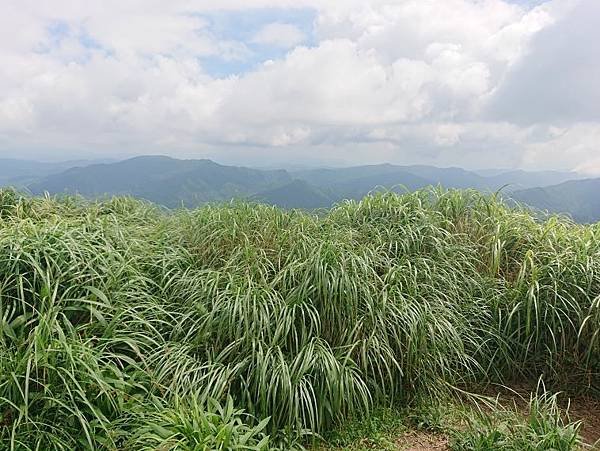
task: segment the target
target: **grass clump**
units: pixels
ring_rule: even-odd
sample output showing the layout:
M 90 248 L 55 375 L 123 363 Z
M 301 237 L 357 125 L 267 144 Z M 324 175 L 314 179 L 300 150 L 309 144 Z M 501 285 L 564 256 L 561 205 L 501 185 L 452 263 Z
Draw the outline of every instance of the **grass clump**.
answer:
M 600 243 L 598 226 L 579 226 L 561 218 L 539 221 L 526 211 L 507 208 L 501 201 L 473 192 L 436 190 L 403 195 L 385 193 L 342 204 L 322 216 L 256 205 L 234 204 L 170 212 L 124 197 L 91 204 L 76 198 L 30 198 L 0 190 L 0 449 L 137 449 L 136 439 L 155 447 L 153 440 L 198 440 L 187 433 L 208 418 L 210 424 L 235 424 L 241 438 L 249 434 L 257 447 L 268 434 L 270 447 L 292 447 L 301 437 L 330 432 L 350 417 L 357 419 L 382 406 L 410 404 L 419 397 L 434 399 L 454 387 L 482 381 L 535 380 L 543 373 L 546 380 L 592 394 L 600 387 Z M 167 438 L 139 433 L 150 422 L 168 430 Z M 214 405 L 212 400 L 239 413 L 230 418 Z
M 269 437 L 263 432 L 269 421 L 269 417 L 254 426 L 247 425 L 253 422 L 244 411 L 235 408 L 231 396 L 222 407 L 217 400 L 208 400 L 206 407 L 199 405 L 196 399 L 189 401 L 175 400 L 173 406 L 164 406 L 160 399 L 155 400 L 157 410 L 143 410 L 137 420 L 140 424 L 139 428 L 127 442 L 125 448 L 143 450 L 222 450 L 265 451 L 269 449 Z

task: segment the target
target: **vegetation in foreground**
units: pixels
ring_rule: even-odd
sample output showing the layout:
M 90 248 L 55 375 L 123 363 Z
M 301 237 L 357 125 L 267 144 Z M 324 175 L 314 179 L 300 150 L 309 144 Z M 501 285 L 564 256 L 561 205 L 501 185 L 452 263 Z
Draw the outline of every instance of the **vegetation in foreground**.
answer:
M 27 198 L 10 191 L 0 191 L 0 449 L 291 449 L 384 405 L 408 406 L 417 399 L 435 399 L 471 383 L 537 380 L 597 395 L 600 381 L 600 225 L 580 226 L 559 217 L 539 222 L 528 211 L 507 208 L 500 201 L 472 192 L 427 190 L 405 195 L 381 194 L 341 205 L 320 216 L 256 205 L 236 204 L 168 213 L 133 199 L 121 198 L 91 204 L 78 199 Z M 576 443 L 576 426 L 556 423 L 554 429 L 537 429 L 536 422 L 549 419 L 536 413 L 528 426 L 508 433 L 529 440 L 546 431 Z M 457 449 L 487 449 L 476 444 L 496 439 L 480 429 L 455 441 Z

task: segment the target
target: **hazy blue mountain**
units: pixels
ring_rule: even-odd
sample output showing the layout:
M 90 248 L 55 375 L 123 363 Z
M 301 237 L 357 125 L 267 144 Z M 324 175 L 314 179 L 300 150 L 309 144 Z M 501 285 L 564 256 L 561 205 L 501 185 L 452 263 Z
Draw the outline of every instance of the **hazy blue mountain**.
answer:
M 247 168 L 221 165 L 209 160 L 181 160 L 160 156 L 143 156 L 111 164 L 90 165 L 82 168 L 73 168 L 61 173 L 52 175 L 39 182 L 30 185 L 30 190 L 34 193 L 76 193 L 91 198 L 119 194 L 140 197 L 170 207 L 186 206 L 191 207 L 214 201 L 225 201 L 235 198 L 245 198 L 253 194 L 288 183 L 292 180 L 289 174 L 282 170 L 264 171 Z
M 60 162 L 44 162 L 14 159 L 8 159 L 0 158 L 0 186 L 10 186 L 22 188 L 34 182 L 50 175 L 62 172 L 70 168 L 85 166 L 99 162 L 97 161 L 79 160 Z
M 428 184 L 440 184 L 450 187 L 473 187 L 485 185 L 485 178 L 471 172 L 457 168 L 440 168 L 429 166 L 403 166 L 387 164 L 351 167 L 347 168 L 319 169 L 293 172 L 294 176 L 319 186 L 335 186 L 348 183 L 361 179 L 370 179 L 376 181 L 374 186 L 383 185 L 384 175 L 386 184 L 403 184 L 403 178 L 410 176 L 417 177 L 422 181 L 426 180 Z M 377 181 L 380 176 L 382 181 Z
M 359 199 L 377 189 L 388 189 L 401 192 L 406 190 L 411 191 L 431 185 L 440 185 L 450 188 L 483 188 L 485 184 L 485 178 L 471 172 L 456 168 L 439 168 L 428 166 L 402 166 L 386 164 L 343 168 L 317 169 L 292 172 L 294 176 L 304 180 L 332 194 L 336 200 L 351 199 Z
M 480 175 L 485 177 L 489 180 L 496 186 L 501 186 L 508 185 L 507 188 L 510 191 L 529 188 L 550 186 L 573 180 L 582 179 L 585 177 L 575 172 L 547 171 L 502 170 L 492 170 L 475 171 Z
M 309 209 L 328 208 L 336 201 L 333 197 L 305 181 L 296 179 L 288 183 L 278 187 L 267 190 L 252 196 L 252 200 L 271 205 L 276 205 L 283 208 L 296 208 Z
M 418 165 L 404 167 L 404 170 L 418 176 L 432 181 L 436 185 L 441 185 L 448 188 L 456 188 L 495 189 L 499 188 L 494 185 L 490 186 L 491 182 L 487 179 L 473 172 L 464 169 L 452 167 L 448 168 L 439 168 L 430 166 Z
M 295 171 L 291 172 L 294 177 L 300 179 L 304 180 L 311 184 L 319 186 L 333 186 L 337 184 L 354 180 L 358 178 L 381 175 L 398 171 L 402 167 L 389 164 L 380 164 L 378 165 L 373 165 L 339 168 L 324 168 Z
M 384 189 L 400 192 L 412 191 L 432 185 L 436 185 L 436 182 L 405 171 L 394 168 L 394 171 L 385 171 L 379 174 L 373 174 L 362 176 L 330 184 L 326 186 L 338 202 L 344 199 L 350 199 L 359 200 L 371 192 Z
M 519 202 L 524 203 L 538 209 L 548 211 L 554 213 L 562 213 L 570 215 L 575 221 L 582 222 L 596 222 L 600 221 L 600 178 L 569 181 L 556 185 L 540 188 L 532 188 L 524 190 L 520 190 L 512 193 L 511 197 Z
M 448 188 L 471 188 L 489 191 L 495 191 L 503 187 L 506 192 L 526 188 L 547 186 L 582 177 L 575 173 L 546 171 L 532 172 L 517 170 L 508 171 L 504 170 L 493 170 L 478 172 L 469 171 L 459 168 L 441 168 L 423 165 L 402 166 L 387 164 L 377 165 L 296 171 L 292 173 L 294 177 L 305 180 L 310 183 L 323 188 L 331 188 L 339 192 L 339 187 L 351 186 L 356 183 L 370 181 L 372 185 L 365 193 L 377 186 L 391 187 L 397 185 L 405 185 L 409 187 L 417 187 L 429 185 L 441 185 Z M 408 176 L 418 177 L 419 181 Z

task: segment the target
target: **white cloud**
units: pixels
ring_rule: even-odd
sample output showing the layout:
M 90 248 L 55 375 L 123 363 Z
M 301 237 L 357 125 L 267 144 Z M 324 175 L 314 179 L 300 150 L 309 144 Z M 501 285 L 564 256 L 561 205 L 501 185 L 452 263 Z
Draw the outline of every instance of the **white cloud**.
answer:
M 594 167 L 600 128 L 598 69 L 594 47 L 600 36 L 594 27 L 600 17 L 597 0 L 552 0 L 532 9 L 502 0 L 228 0 L 217 3 L 206 0 L 140 0 L 92 2 L 58 0 L 50 3 L 25 0 L 7 4 L 0 19 L 0 152 L 37 156 L 61 149 L 62 155 L 156 152 L 250 162 L 257 158 L 300 161 L 305 158 L 352 163 L 383 161 L 475 166 L 508 166 L 574 168 Z M 309 39 L 293 21 L 289 10 L 281 21 L 269 21 L 251 33 L 250 41 L 287 50 L 285 56 L 264 62 L 237 75 L 215 77 L 206 69 L 202 57 L 241 62 L 252 55 L 245 42 L 232 38 L 218 38 L 205 14 L 216 9 L 236 11 L 262 7 L 311 8 L 315 10 L 314 36 Z
M 576 122 L 600 121 L 600 65 L 598 43 L 600 39 L 600 2 L 593 0 L 584 0 L 572 5 L 565 15 L 563 19 L 539 32 L 533 39 L 527 55 L 514 65 L 490 103 L 489 113 L 492 118 L 507 120 L 522 124 L 557 122 L 569 124 Z
M 304 33 L 296 26 L 292 24 L 275 22 L 266 25 L 257 32 L 251 42 L 266 45 L 271 45 L 276 47 L 289 48 L 293 47 L 305 41 L 306 37 Z
M 584 172 L 600 175 L 597 165 L 600 139 L 600 123 L 579 123 L 558 131 L 553 127 L 540 126 L 549 135 L 538 140 L 534 139 L 526 142 L 523 163 L 528 167 L 573 167 Z

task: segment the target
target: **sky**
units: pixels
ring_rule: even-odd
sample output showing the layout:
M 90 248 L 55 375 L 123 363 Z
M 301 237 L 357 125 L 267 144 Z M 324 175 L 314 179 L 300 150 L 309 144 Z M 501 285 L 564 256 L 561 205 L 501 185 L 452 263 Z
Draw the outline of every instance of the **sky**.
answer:
M 471 168 L 569 169 L 600 176 L 600 0 L 140 0 L 0 0 L 0 157 L 46 160 L 116 158 L 145 154 L 162 154 L 185 158 L 211 158 L 222 163 L 258 166 L 330 166 L 380 163 L 425 164 Z

